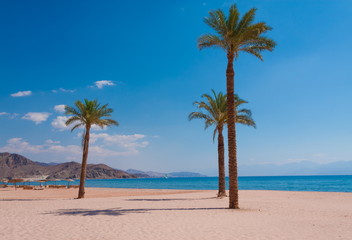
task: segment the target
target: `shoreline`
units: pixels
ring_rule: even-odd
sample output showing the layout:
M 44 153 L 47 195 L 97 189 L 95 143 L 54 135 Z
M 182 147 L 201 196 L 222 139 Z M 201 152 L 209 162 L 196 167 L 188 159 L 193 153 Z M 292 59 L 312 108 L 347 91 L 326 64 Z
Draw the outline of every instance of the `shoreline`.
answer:
M 86 191 L 85 198 L 103 198 L 114 197 L 137 196 L 166 195 L 175 194 L 190 193 L 208 191 L 212 190 L 185 190 L 163 189 L 145 189 L 123 188 L 110 188 L 90 187 L 86 187 L 85 190 Z M 7 199 L 15 200 L 32 199 L 30 200 L 49 199 L 75 199 L 78 194 L 78 188 L 66 189 L 56 189 L 46 188 L 43 190 L 25 190 L 21 188 L 17 188 L 17 191 L 13 187 L 0 189 L 0 200 L 9 200 Z
M 217 190 L 198 190 L 176 189 L 150 189 L 128 188 L 118 188 L 86 187 L 85 199 L 104 198 L 124 197 L 147 196 L 186 194 L 199 193 L 207 193 L 212 194 L 216 199 Z M 25 190 L 18 187 L 16 191 L 12 186 L 7 188 L 0 188 L 0 201 L 5 200 L 45 200 L 52 199 L 56 200 L 69 199 L 76 199 L 78 194 L 78 188 L 62 189 L 45 188 L 44 190 Z M 352 192 L 328 192 L 306 191 L 296 191 L 274 190 L 239 190 L 239 193 L 253 192 L 272 194 L 278 193 L 279 194 L 295 195 L 306 194 L 328 196 L 344 195 L 352 197 Z M 227 197 L 224 197 L 225 200 Z M 226 190 L 227 194 L 228 190 Z

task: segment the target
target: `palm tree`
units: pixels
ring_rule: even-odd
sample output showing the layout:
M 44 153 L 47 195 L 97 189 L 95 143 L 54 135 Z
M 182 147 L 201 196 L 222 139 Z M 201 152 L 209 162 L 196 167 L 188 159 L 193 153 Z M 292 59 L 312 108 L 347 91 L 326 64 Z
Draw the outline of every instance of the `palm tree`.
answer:
M 106 117 L 111 117 L 111 113 L 112 113 L 114 109 L 108 108 L 108 103 L 102 106 L 95 100 L 92 101 L 85 99 L 83 104 L 80 100 L 75 102 L 75 107 L 65 106 L 65 115 L 71 115 L 66 122 L 66 126 L 73 124 L 75 124 L 71 130 L 71 132 L 75 129 L 80 127 L 84 127 L 84 133 L 82 136 L 82 143 L 83 147 L 82 162 L 80 178 L 80 184 L 79 188 L 78 199 L 84 198 L 85 192 L 85 185 L 86 173 L 88 154 L 90 135 L 90 130 L 93 125 L 96 125 L 102 128 L 113 125 L 118 125 L 117 121 L 111 119 L 101 118 Z
M 194 105 L 200 110 L 204 109 L 207 113 L 199 112 L 193 112 L 189 114 L 189 120 L 197 119 L 201 119 L 205 120 L 205 128 L 208 128 L 210 126 L 215 125 L 213 136 L 213 141 L 218 133 L 218 192 L 218 197 L 226 197 L 225 182 L 225 173 L 224 150 L 224 146 L 223 129 L 227 122 L 227 97 L 221 92 L 217 93 L 212 89 L 213 97 L 207 94 L 203 94 L 202 97 L 206 98 L 207 102 L 194 102 Z M 237 122 L 242 124 L 255 127 L 255 123 L 251 116 L 251 111 L 247 109 L 241 109 L 236 112 L 237 118 Z M 236 108 L 240 105 L 248 102 L 242 99 L 235 95 L 235 104 Z
M 209 16 L 204 19 L 205 23 L 213 29 L 217 34 L 208 34 L 201 36 L 198 40 L 198 46 L 200 50 L 207 47 L 220 47 L 226 52 L 227 56 L 226 83 L 227 92 L 228 120 L 228 145 L 229 167 L 229 208 L 239 209 L 238 194 L 237 154 L 236 143 L 236 128 L 235 124 L 236 120 L 234 100 L 235 93 L 234 84 L 234 68 L 233 66 L 234 60 L 238 58 L 240 52 L 245 52 L 253 55 L 263 60 L 261 53 L 262 51 L 267 50 L 272 51 L 276 44 L 274 41 L 262 35 L 273 29 L 263 22 L 253 23 L 256 11 L 255 7 L 251 9 L 240 19 L 240 14 L 235 3 L 229 8 L 229 14 L 227 17 L 222 10 L 217 10 L 209 12 Z

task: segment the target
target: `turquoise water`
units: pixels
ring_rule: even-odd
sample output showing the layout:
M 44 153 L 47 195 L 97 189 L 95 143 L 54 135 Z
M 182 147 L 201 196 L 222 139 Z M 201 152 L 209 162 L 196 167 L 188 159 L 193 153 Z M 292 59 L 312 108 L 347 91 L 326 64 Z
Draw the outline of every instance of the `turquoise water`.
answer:
M 352 175 L 345 176 L 281 176 L 259 177 L 239 177 L 239 188 L 242 190 L 272 190 L 295 191 L 308 191 L 331 192 L 352 192 Z M 101 179 L 95 180 L 89 179 L 85 182 L 87 187 L 118 188 L 130 188 L 153 189 L 177 189 L 200 190 L 216 190 L 218 186 L 218 179 L 215 177 L 205 177 L 203 178 L 154 178 L 132 179 Z M 55 182 L 49 182 L 46 184 L 55 184 L 59 185 L 68 183 L 65 181 L 57 181 Z M 70 185 L 76 185 L 80 182 L 76 180 L 75 182 L 69 182 Z M 25 183 L 27 184 L 38 185 L 38 183 Z

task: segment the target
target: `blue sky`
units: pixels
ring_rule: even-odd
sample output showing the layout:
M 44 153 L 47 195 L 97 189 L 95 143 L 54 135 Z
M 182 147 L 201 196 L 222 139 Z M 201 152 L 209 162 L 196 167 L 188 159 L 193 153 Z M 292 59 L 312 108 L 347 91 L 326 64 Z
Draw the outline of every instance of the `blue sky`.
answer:
M 194 110 L 192 103 L 211 90 L 225 91 L 225 76 L 226 58 L 224 52 L 218 49 L 197 50 L 196 40 L 201 34 L 213 32 L 202 22 L 210 10 L 221 8 L 227 10 L 232 1 L 123 1 L 1 1 L 0 6 L 0 77 L 1 81 L 0 96 L 0 152 L 7 151 L 19 153 L 33 160 L 48 162 L 81 161 L 79 130 L 72 133 L 63 127 L 64 116 L 57 105 L 73 105 L 75 100 L 96 99 L 114 109 L 113 118 L 119 122 L 120 126 L 93 132 L 89 163 L 105 163 L 115 168 L 165 171 L 195 171 L 211 175 L 216 175 L 217 163 L 216 145 L 212 141 L 212 129 L 205 131 L 202 121 L 187 121 L 187 115 Z M 242 13 L 253 7 L 258 8 L 256 21 L 265 21 L 274 28 L 268 35 L 279 44 L 273 53 L 264 53 L 264 62 L 243 53 L 235 64 L 237 93 L 248 101 L 258 128 L 238 127 L 239 165 L 249 165 L 270 163 L 279 164 L 304 161 L 323 163 L 352 160 L 352 110 L 351 51 L 352 31 L 352 2 L 347 0 L 280 0 L 252 1 L 238 0 L 237 5 Z

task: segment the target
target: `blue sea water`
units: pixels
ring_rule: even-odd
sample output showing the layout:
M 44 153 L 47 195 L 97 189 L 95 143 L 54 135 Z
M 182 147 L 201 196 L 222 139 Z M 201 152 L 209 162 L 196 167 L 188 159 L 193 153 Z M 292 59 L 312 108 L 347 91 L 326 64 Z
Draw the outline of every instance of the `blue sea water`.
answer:
M 256 177 L 239 177 L 239 190 L 272 190 L 295 191 L 308 191 L 331 192 L 352 192 L 352 175 L 347 175 L 343 176 L 278 176 Z M 153 189 L 176 189 L 199 190 L 216 190 L 218 186 L 218 177 L 203 177 L 201 178 L 151 178 L 129 179 L 89 179 L 85 182 L 87 187 L 116 188 L 130 188 Z M 47 182 L 47 184 L 55 184 L 59 185 L 64 184 L 76 185 L 80 182 L 77 180 L 73 182 L 60 181 L 52 182 Z M 31 183 L 34 185 L 38 185 L 38 183 Z
M 239 177 L 239 190 L 273 190 L 296 191 L 309 191 L 332 192 L 352 192 L 352 175 L 347 176 L 291 176 L 245 177 Z M 158 189 L 177 189 L 200 190 L 216 190 L 218 187 L 218 177 L 204 177 L 202 178 L 168 178 L 130 179 L 89 180 L 87 180 L 87 186 L 92 187 L 106 187 L 129 188 Z

